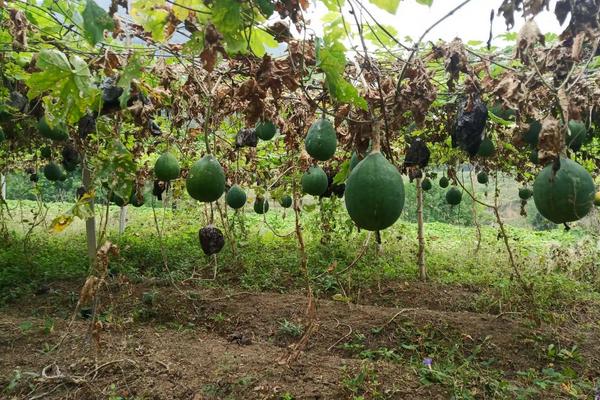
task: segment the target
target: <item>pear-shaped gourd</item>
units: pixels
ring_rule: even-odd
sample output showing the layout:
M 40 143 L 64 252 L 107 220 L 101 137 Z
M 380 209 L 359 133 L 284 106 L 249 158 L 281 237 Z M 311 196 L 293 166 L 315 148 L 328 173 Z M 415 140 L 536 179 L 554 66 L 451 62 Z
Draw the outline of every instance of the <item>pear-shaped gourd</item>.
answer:
M 337 145 L 337 139 L 334 127 L 330 121 L 326 119 L 319 119 L 310 126 L 305 141 L 305 148 L 308 154 L 313 158 L 317 160 L 324 161 L 329 160 L 334 155 Z
M 165 152 L 156 161 L 154 169 L 154 173 L 157 179 L 164 182 L 170 181 L 178 178 L 180 173 L 180 167 L 178 162 L 176 158 L 173 154 L 169 152 Z
M 557 224 L 579 220 L 588 214 L 593 206 L 596 189 L 593 180 L 586 169 L 574 161 L 566 158 L 561 158 L 559 171 L 554 172 L 555 164 L 551 162 L 539 173 L 534 182 L 533 189 L 534 202 L 539 213 L 547 219 Z
M 237 185 L 233 185 L 227 192 L 226 197 L 226 201 L 229 206 L 234 209 L 238 209 L 242 208 L 245 204 L 247 199 L 246 193 L 244 191 L 241 187 Z
M 405 193 L 402 177 L 396 168 L 378 151 L 373 151 L 354 168 L 347 180 L 345 192 L 345 202 L 347 210 L 352 220 L 361 228 L 371 231 L 382 230 L 394 224 L 401 214 L 405 199 Z
M 259 197 L 257 197 L 255 201 L 253 206 L 254 210 L 257 214 L 262 214 L 266 213 L 269 209 L 269 204 L 267 200 L 263 198 Z
M 572 120 L 568 122 L 569 134 L 567 139 L 567 143 L 570 148 L 574 151 L 579 151 L 583 144 L 587 139 L 587 129 L 584 123 L 580 121 Z
M 309 194 L 316 196 L 320 196 L 327 190 L 328 186 L 328 178 L 326 174 L 321 167 L 315 166 L 311 166 L 307 172 L 305 172 L 301 179 L 301 183 L 303 192 Z
M 194 163 L 190 170 L 189 174 L 186 181 L 186 188 L 191 197 L 202 202 L 210 202 L 215 201 L 221 197 L 225 189 L 225 174 L 218 160 L 213 155 L 206 155 L 200 160 Z
M 439 186 L 442 188 L 447 188 L 449 184 L 449 179 L 447 177 L 443 176 L 439 181 Z

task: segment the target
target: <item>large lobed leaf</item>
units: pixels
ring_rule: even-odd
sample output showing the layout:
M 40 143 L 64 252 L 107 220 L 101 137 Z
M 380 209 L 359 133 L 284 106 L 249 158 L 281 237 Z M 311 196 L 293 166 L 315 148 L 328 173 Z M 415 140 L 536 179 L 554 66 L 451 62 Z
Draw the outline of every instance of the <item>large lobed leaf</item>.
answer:
M 30 99 L 46 94 L 45 103 L 53 110 L 57 111 L 54 115 L 59 115 L 68 122 L 78 121 L 86 112 L 90 104 L 92 104 L 97 91 L 92 81 L 92 77 L 86 62 L 74 54 L 68 59 L 65 54 L 55 49 L 45 49 L 39 52 L 36 66 L 42 71 L 31 74 L 26 83 L 30 89 L 28 95 Z M 52 102 L 53 98 L 58 102 Z M 49 95 L 52 99 L 47 99 Z

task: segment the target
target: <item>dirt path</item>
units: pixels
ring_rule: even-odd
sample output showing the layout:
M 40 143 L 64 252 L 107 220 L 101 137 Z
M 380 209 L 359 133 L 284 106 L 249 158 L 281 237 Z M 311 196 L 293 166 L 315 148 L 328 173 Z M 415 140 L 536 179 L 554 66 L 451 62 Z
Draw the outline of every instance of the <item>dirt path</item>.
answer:
M 189 300 L 172 288 L 127 284 L 113 285 L 104 296 L 102 322 L 95 333 L 90 333 L 88 321 L 78 317 L 65 341 L 56 351 L 48 352 L 66 330 L 67 322 L 76 300 L 77 284 L 54 286 L 50 292 L 4 310 L 0 322 L 0 385 L 13 387 L 7 398 L 92 399 L 352 399 L 360 395 L 370 398 L 408 399 L 445 399 L 451 396 L 445 385 L 424 385 L 420 359 L 434 349 L 457 348 L 466 357 L 472 354 L 478 361 L 493 360 L 496 368 L 505 372 L 505 380 L 515 378 L 516 371 L 546 368 L 549 362 L 538 351 L 553 342 L 567 349 L 577 342 L 584 360 L 576 366 L 579 373 L 592 375 L 600 369 L 598 338 L 588 331 L 581 331 L 581 337 L 570 337 L 568 329 L 547 326 L 533 327 L 528 320 L 463 311 L 456 304 L 430 309 L 417 298 L 410 305 L 406 297 L 402 308 L 391 306 L 389 297 L 383 296 L 371 305 L 358 305 L 328 300 L 318 301 L 319 327 L 297 362 L 291 365 L 279 363 L 302 334 L 306 301 L 302 295 L 265 293 L 226 292 L 215 289 L 186 289 L 195 300 Z M 468 298 L 467 294 L 448 296 L 448 300 Z M 144 292 L 157 291 L 143 302 Z M 397 349 L 391 353 L 383 353 L 388 349 Z

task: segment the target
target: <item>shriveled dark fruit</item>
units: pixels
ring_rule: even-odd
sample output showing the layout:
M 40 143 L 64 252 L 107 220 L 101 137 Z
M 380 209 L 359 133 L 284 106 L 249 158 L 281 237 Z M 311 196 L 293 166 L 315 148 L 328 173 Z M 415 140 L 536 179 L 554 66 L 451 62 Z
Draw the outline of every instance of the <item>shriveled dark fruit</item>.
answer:
M 61 163 L 66 171 L 68 172 L 72 172 L 76 170 L 78 165 L 78 163 L 77 162 L 67 161 L 63 160 Z
M 192 165 L 186 181 L 186 188 L 191 197 L 202 202 L 210 202 L 218 200 L 225 190 L 225 175 L 223 169 L 217 159 L 211 155 L 207 155 Z
M 552 222 L 559 224 L 578 220 L 587 215 L 592 208 L 596 191 L 593 179 L 586 169 L 574 161 L 566 158 L 561 158 L 559 163 L 550 163 L 539 173 L 534 182 L 533 189 L 533 195 L 536 207 L 541 215 Z
M 63 176 L 64 172 L 63 168 L 58 164 L 53 162 L 51 162 L 45 166 L 43 171 L 44 173 L 45 178 L 50 181 L 57 181 L 61 180 L 62 175 Z
M 267 200 L 263 198 L 257 197 L 255 201 L 253 206 L 254 210 L 257 214 L 262 214 L 266 213 L 269 209 L 269 204 Z
M 158 124 L 153 120 L 149 120 L 148 123 L 148 129 L 151 135 L 156 137 L 162 135 L 162 132 Z
M 96 118 L 91 114 L 85 114 L 78 122 L 78 132 L 80 139 L 84 139 L 91 133 L 95 132 L 96 128 Z
M 570 148 L 574 151 L 579 151 L 587 138 L 587 129 L 584 123 L 580 121 L 571 120 L 568 124 L 569 131 L 569 135 L 567 139 L 567 143 Z
M 126 205 L 127 203 L 123 198 L 119 196 L 114 193 L 111 193 L 111 195 L 109 199 L 109 202 L 111 202 L 120 207 L 122 207 Z
M 335 174 L 331 173 L 327 174 L 328 181 L 328 185 L 326 191 L 320 197 L 326 198 L 330 198 L 334 195 L 339 198 L 343 197 L 345 190 L 345 183 L 338 184 L 334 183 Z
M 76 196 L 77 200 L 80 200 L 86 192 L 86 191 L 85 187 L 81 186 L 77 188 L 76 192 Z
M 277 129 L 273 122 L 269 120 L 259 122 L 256 126 L 255 130 L 257 137 L 261 139 L 266 141 L 270 140 L 276 135 Z
M 31 182 L 37 183 L 39 181 L 39 177 L 37 173 L 32 173 L 29 178 Z
M 301 183 L 303 192 L 309 194 L 316 196 L 321 196 L 327 190 L 328 186 L 328 178 L 326 174 L 321 167 L 317 166 L 311 166 L 309 170 L 305 172 L 301 179 Z
M 247 197 L 245 191 L 241 187 L 237 185 L 233 185 L 227 192 L 226 197 L 226 202 L 231 208 L 235 209 L 239 209 L 243 207 L 246 203 Z
M 408 174 L 410 182 L 414 181 L 412 180 L 423 178 L 423 173 L 421 169 L 409 168 L 408 170 Z
M 236 148 L 247 147 L 256 147 L 258 143 L 258 137 L 256 133 L 255 129 L 241 129 L 236 136 Z
M 496 150 L 495 146 L 492 140 L 491 139 L 486 137 L 482 142 L 480 146 L 477 154 L 482 157 L 489 157 L 493 156 Z
M 19 112 L 26 113 L 28 109 L 29 102 L 26 96 L 17 91 L 12 91 L 10 94 L 10 98 L 7 104 Z
M 428 164 L 430 157 L 430 151 L 425 141 L 421 138 L 417 136 L 411 143 L 407 151 L 404 162 L 403 167 L 412 167 L 417 166 L 421 168 L 425 168 Z
M 31 167 L 26 167 L 28 168 L 25 168 L 24 172 L 27 174 L 31 174 L 35 173 L 35 168 Z
M 457 187 L 453 186 L 446 192 L 446 199 L 447 203 L 453 206 L 460 204 L 462 200 L 462 193 Z
M 596 207 L 600 207 L 600 192 L 597 192 L 595 195 L 594 200 L 594 204 Z
M 76 149 L 71 145 L 67 145 L 62 149 L 61 153 L 63 160 L 78 163 L 80 160 L 80 156 Z
M 153 185 L 153 195 L 157 197 L 158 200 L 162 200 L 162 194 L 166 189 L 166 183 L 158 180 L 154 180 Z
M 496 116 L 501 119 L 509 121 L 514 120 L 515 115 L 515 111 L 502 105 L 501 103 L 497 103 L 491 107 L 490 111 Z
M 214 225 L 209 225 L 204 227 L 199 230 L 199 239 L 201 247 L 204 253 L 208 256 L 219 253 L 222 249 L 225 242 L 224 237 L 220 229 L 216 228 Z
M 523 200 L 528 200 L 533 196 L 533 192 L 530 188 L 524 187 L 522 188 L 520 188 L 518 194 L 520 199 Z
M 57 141 L 63 141 L 68 139 L 68 134 L 66 126 L 59 125 L 51 127 L 44 116 L 38 120 L 37 128 L 40 134 L 44 137 Z
M 139 193 L 141 194 L 140 198 L 138 198 L 138 194 L 135 189 L 134 189 L 129 199 L 129 204 L 130 204 L 134 207 L 138 208 L 144 205 L 145 201 L 143 194 L 144 193 Z
M 351 218 L 358 227 L 371 231 L 382 230 L 394 224 L 399 217 L 404 206 L 405 194 L 402 177 L 396 168 L 377 150 L 371 153 L 355 167 L 346 181 L 345 200 L 346 208 Z
M 120 101 L 120 97 L 123 93 L 124 89 L 118 86 L 115 78 L 109 77 L 104 80 L 100 86 L 102 93 L 102 114 L 107 114 L 112 113 L 117 111 L 121 109 Z
M 471 156 L 476 156 L 483 138 L 483 134 L 488 115 L 488 111 L 486 105 L 479 97 L 475 97 L 471 103 L 465 98 L 459 100 L 457 117 L 454 128 L 451 133 L 452 147 L 458 147 L 464 150 Z
M 164 182 L 173 180 L 178 178 L 180 173 L 180 167 L 178 161 L 174 155 L 169 152 L 165 152 L 158 158 L 156 162 L 154 167 L 154 171 L 155 177 L 159 180 Z
M 44 147 L 40 149 L 40 155 L 44 158 L 48 159 L 51 158 L 52 154 L 52 151 L 50 147 Z
M 447 188 L 449 184 L 449 179 L 447 177 L 443 176 L 439 181 L 439 186 L 442 188 Z
M 325 119 L 319 119 L 310 126 L 305 141 L 305 148 L 308 154 L 313 158 L 317 160 L 324 161 L 329 160 L 334 155 L 337 145 L 337 138 L 335 128 L 329 120 Z
M 428 178 L 424 178 L 421 182 L 421 187 L 424 191 L 428 191 L 432 189 L 432 183 L 430 179 Z
M 537 145 L 539 140 L 539 136 L 542 127 L 540 122 L 536 120 L 530 120 L 528 129 L 524 133 L 522 137 L 525 142 L 532 145 Z
M 483 184 L 487 184 L 489 181 L 488 175 L 487 173 L 482 171 L 477 174 L 477 179 L 478 183 Z
M 288 195 L 285 195 L 281 197 L 280 201 L 279 201 L 281 206 L 284 208 L 289 208 L 292 206 L 293 202 L 293 201 L 292 197 Z

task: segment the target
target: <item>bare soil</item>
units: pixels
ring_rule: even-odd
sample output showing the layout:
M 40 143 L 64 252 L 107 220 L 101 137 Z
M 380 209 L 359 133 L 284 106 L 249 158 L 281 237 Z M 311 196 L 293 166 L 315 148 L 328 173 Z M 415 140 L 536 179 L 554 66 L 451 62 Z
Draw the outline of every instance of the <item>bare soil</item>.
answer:
M 470 302 L 478 294 L 466 288 L 418 284 L 406 284 L 361 296 L 362 304 L 317 299 L 318 327 L 296 361 L 287 365 L 284 361 L 301 337 L 283 326 L 302 327 L 306 322 L 306 297 L 301 294 L 255 293 L 186 287 L 176 288 L 147 283 L 135 284 L 125 281 L 107 284 L 101 299 L 101 322 L 94 326 L 78 314 L 70 327 L 69 322 L 75 308 L 81 281 L 51 285 L 48 292 L 9 306 L 0 313 L 0 388 L 11 386 L 11 391 L 0 393 L 0 398 L 31 399 L 281 399 L 288 392 L 295 399 L 352 399 L 355 395 L 349 382 L 367 368 L 377 376 L 365 384 L 388 399 L 448 399 L 452 395 L 441 385 L 425 385 L 419 380 L 418 362 L 366 360 L 342 344 L 352 342 L 358 333 L 364 336 L 364 347 L 368 349 L 395 348 L 402 344 L 420 345 L 423 340 L 435 341 L 441 346 L 459 343 L 465 353 L 477 350 L 477 358 L 493 360 L 509 380 L 520 370 L 545 368 L 549 363 L 540 349 L 552 343 L 566 349 L 577 343 L 582 360 L 577 366 L 579 375 L 594 379 L 600 368 L 600 342 L 594 310 L 584 309 L 558 324 L 536 324 L 519 314 L 490 315 L 471 311 Z M 51 349 L 64 338 L 57 349 Z

